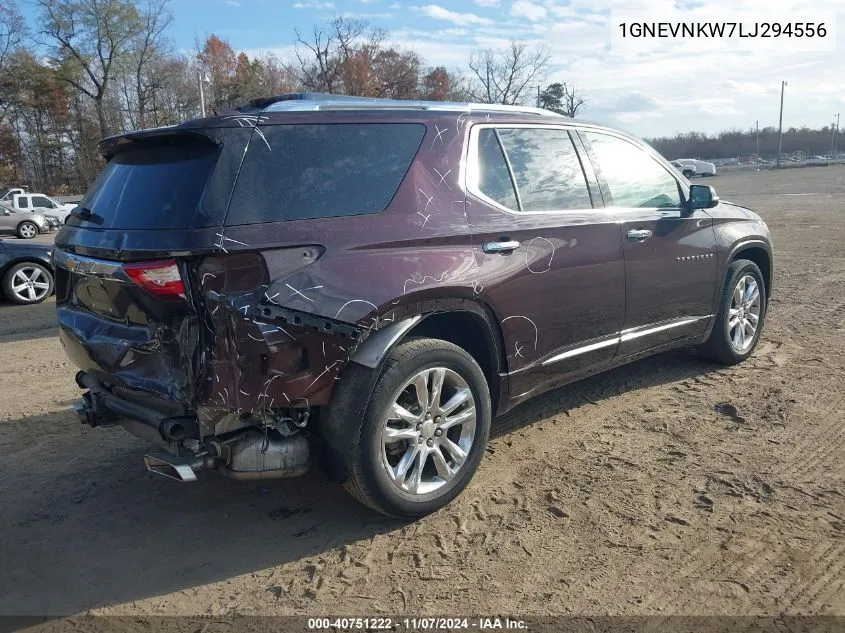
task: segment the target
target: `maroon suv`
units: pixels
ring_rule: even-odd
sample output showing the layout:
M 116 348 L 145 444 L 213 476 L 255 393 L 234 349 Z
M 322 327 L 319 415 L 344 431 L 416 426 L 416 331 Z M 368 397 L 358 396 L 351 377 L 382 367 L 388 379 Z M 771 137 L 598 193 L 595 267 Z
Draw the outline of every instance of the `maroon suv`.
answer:
M 482 457 L 493 417 L 556 386 L 673 347 L 695 345 L 719 363 L 738 363 L 752 354 L 763 325 L 773 277 L 769 231 L 757 214 L 718 199 L 710 186 L 693 185 L 644 143 L 618 131 L 530 108 L 442 103 L 381 101 L 298 94 L 259 101 L 227 114 L 107 139 L 100 144 L 108 166 L 55 240 L 56 288 L 61 340 L 85 392 L 75 409 L 88 426 L 120 425 L 164 449 L 144 457 L 149 469 L 188 482 L 202 469 L 215 469 L 238 480 L 298 476 L 308 468 L 311 447 L 319 446 L 323 468 L 363 502 L 391 516 L 418 517 L 445 505 L 467 485 Z

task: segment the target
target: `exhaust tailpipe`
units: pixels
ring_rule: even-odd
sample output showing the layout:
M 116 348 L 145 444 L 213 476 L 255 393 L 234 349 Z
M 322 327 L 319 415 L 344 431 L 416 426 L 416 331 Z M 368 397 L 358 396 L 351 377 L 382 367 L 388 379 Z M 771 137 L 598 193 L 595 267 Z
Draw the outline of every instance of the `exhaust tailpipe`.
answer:
M 186 482 L 197 481 L 197 471 L 216 469 L 228 477 L 238 480 L 256 480 L 286 478 L 300 476 L 307 471 L 310 454 L 308 440 L 304 435 L 298 433 L 290 436 L 283 436 L 275 430 L 260 431 L 256 429 L 249 429 L 223 440 L 218 439 L 208 442 L 212 447 L 210 451 L 191 456 L 180 457 L 162 452 L 151 453 L 143 456 L 147 470 L 177 481 Z
M 197 481 L 196 472 L 215 467 L 214 458 L 208 455 L 185 458 L 162 453 L 154 453 L 144 455 L 144 462 L 147 470 L 180 482 L 192 482 Z

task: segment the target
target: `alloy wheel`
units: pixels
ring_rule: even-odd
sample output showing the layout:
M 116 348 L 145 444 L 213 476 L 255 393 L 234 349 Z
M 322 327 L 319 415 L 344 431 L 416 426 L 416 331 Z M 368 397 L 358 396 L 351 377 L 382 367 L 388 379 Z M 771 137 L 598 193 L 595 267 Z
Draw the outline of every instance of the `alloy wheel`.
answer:
M 731 345 L 738 353 L 744 353 L 752 344 L 755 338 L 759 324 L 761 311 L 761 300 L 760 289 L 757 281 L 752 275 L 746 274 L 739 279 L 734 290 L 729 311 L 728 330 Z
M 22 237 L 29 239 L 35 237 L 37 234 L 37 229 L 34 224 L 26 223 L 21 225 L 19 230 Z
M 34 266 L 27 266 L 18 270 L 13 274 L 11 284 L 11 289 L 17 298 L 25 302 L 34 302 L 39 301 L 45 297 L 49 291 L 50 285 L 49 280 L 42 269 Z
M 417 495 L 424 495 L 434 492 L 452 480 L 462 468 L 472 448 L 476 430 L 476 410 L 473 395 L 465 379 L 453 370 L 443 367 L 434 367 L 420 371 L 406 382 L 395 397 L 382 428 L 382 465 L 393 484 L 405 492 Z

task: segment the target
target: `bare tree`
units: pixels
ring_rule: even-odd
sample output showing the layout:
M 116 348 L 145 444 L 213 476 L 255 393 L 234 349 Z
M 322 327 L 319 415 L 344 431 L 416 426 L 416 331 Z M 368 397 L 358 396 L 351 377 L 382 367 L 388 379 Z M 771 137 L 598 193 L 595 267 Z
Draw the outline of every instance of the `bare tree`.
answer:
M 140 21 L 141 28 L 133 40 L 133 59 L 137 116 L 137 126 L 147 127 L 147 113 L 152 96 L 155 91 L 161 89 L 163 77 L 154 72 L 156 64 L 166 52 L 166 39 L 165 32 L 174 18 L 168 9 L 169 0 L 146 0 L 141 10 Z
M 342 17 L 336 17 L 330 22 L 328 30 L 315 25 L 310 39 L 306 40 L 298 29 L 296 30 L 297 44 L 296 54 L 300 68 L 300 82 L 305 88 L 333 94 L 342 92 L 344 87 L 344 68 L 357 44 L 370 26 L 364 21 L 346 19 Z M 372 38 L 379 37 L 379 43 L 383 38 L 378 30 Z
M 570 84 L 557 82 L 549 85 L 539 96 L 539 103 L 540 107 L 574 118 L 587 101 L 582 97 L 575 86 Z
M 19 46 L 25 34 L 25 24 L 18 8 L 17 3 L 13 1 L 0 2 L 0 74 L 6 73 L 7 65 L 7 57 L 11 53 Z
M 106 136 L 110 131 L 104 103 L 116 66 L 131 48 L 131 42 L 141 30 L 141 20 L 134 4 L 126 0 L 36 0 L 42 11 L 40 25 L 42 34 L 52 48 L 54 65 L 58 70 L 58 77 L 94 101 L 101 135 Z M 81 79 L 76 71 L 80 70 L 85 79 Z
M 469 65 L 473 80 L 468 92 L 474 100 L 486 103 L 495 103 L 507 105 L 522 104 L 527 99 L 530 88 L 543 74 L 550 59 L 550 50 L 542 45 L 530 46 L 524 41 L 512 40 L 506 50 L 489 49 L 472 54 Z

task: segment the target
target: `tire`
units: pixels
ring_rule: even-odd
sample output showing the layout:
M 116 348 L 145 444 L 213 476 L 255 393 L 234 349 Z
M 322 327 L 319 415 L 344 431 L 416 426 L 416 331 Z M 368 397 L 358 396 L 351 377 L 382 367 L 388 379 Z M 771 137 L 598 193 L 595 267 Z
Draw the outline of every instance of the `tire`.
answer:
M 761 271 L 755 263 L 749 260 L 739 259 L 731 263 L 727 272 L 726 281 L 720 296 L 718 313 L 711 333 L 707 341 L 698 348 L 703 357 L 728 365 L 733 365 L 742 362 L 752 354 L 757 344 L 764 325 L 767 307 L 766 289 Z M 757 301 L 750 306 L 741 308 L 739 314 L 751 317 L 744 320 L 753 325 L 755 304 L 757 323 L 749 337 L 748 327 L 740 328 L 733 319 L 740 318 L 732 313 L 736 304 L 735 293 L 739 293 L 738 284 L 750 278 L 755 282 L 757 291 Z M 747 297 L 751 291 L 746 290 Z
M 51 295 L 54 289 L 54 283 L 53 276 L 49 269 L 41 264 L 33 262 L 21 262 L 9 268 L 2 277 L 2 290 L 6 298 L 17 304 L 33 304 L 42 302 Z
M 362 503 L 386 515 L 404 519 L 415 519 L 431 513 L 447 505 L 465 488 L 476 471 L 485 451 L 491 423 L 491 406 L 488 384 L 480 367 L 465 350 L 447 341 L 425 338 L 412 338 L 398 345 L 385 360 L 365 412 L 359 432 L 353 439 L 348 464 L 349 477 L 344 485 L 349 492 Z M 417 376 L 425 376 L 426 399 L 436 404 L 427 412 L 420 407 L 416 389 L 411 382 Z M 414 419 L 389 417 L 395 403 L 400 403 Z M 447 402 L 431 395 L 438 375 L 443 375 L 440 392 Z M 449 414 L 445 414 L 439 406 L 450 402 L 462 402 Z M 437 425 L 450 423 L 464 416 L 465 422 L 443 429 Z M 386 443 L 384 435 L 389 432 L 398 438 Z M 449 443 L 461 450 L 452 454 Z M 421 467 L 420 449 L 425 451 Z M 401 474 L 403 464 L 410 464 Z
M 19 238 L 24 239 L 31 239 L 35 237 L 40 233 L 37 225 L 30 221 L 22 221 L 17 227 L 16 233 Z
M 692 178 L 695 172 L 694 172 L 690 170 L 686 170 L 682 172 L 684 177 L 685 177 L 688 179 Z

